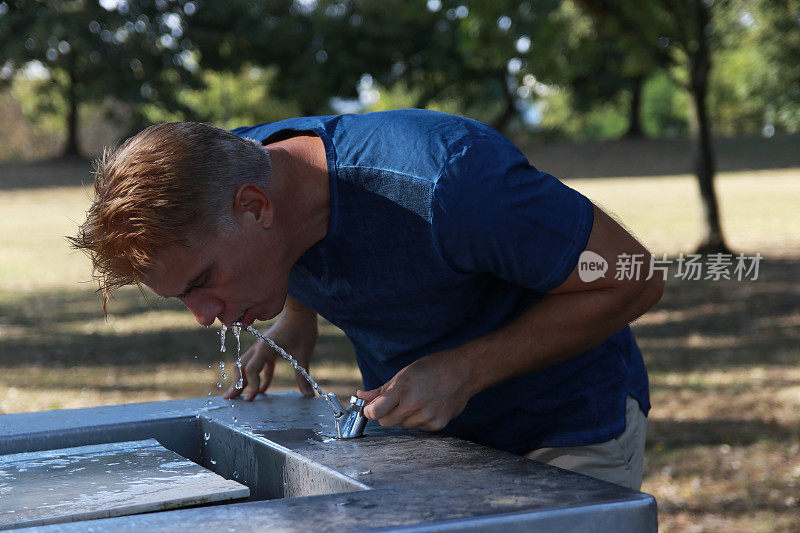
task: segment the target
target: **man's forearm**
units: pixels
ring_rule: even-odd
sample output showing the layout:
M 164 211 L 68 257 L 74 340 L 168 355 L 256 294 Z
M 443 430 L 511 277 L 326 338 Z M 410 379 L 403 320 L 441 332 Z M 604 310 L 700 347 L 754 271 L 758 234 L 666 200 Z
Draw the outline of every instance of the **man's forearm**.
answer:
M 473 395 L 490 386 L 518 375 L 540 369 L 564 360 L 598 344 L 652 307 L 662 295 L 663 283 L 642 283 L 631 290 L 601 289 L 581 292 L 546 295 L 513 321 L 499 329 L 451 350 L 442 351 L 437 355 L 452 358 L 453 363 L 467 369 L 468 390 Z

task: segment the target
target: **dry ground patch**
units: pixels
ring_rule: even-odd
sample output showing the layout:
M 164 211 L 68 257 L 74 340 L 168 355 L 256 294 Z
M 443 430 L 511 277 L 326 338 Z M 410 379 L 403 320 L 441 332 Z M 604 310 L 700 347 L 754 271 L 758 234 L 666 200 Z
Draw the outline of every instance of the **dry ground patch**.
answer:
M 653 407 L 650 417 L 644 489 L 658 498 L 661 531 L 797 531 L 800 518 L 800 247 L 797 231 L 800 226 L 800 169 L 725 173 L 718 180 L 723 220 L 731 245 L 738 251 L 764 254 L 758 281 L 681 281 L 671 274 L 663 301 L 633 326 L 650 370 Z M 218 330 L 201 328 L 175 302 L 145 301 L 136 289 L 119 290 L 106 322 L 89 276 L 89 261 L 68 249 L 63 236 L 73 233 L 88 203 L 88 189 L 77 186 L 60 187 L 59 165 L 0 167 L 0 182 L 14 186 L 0 189 L 0 410 L 5 413 L 200 396 L 221 392 L 215 384 L 230 385 L 234 352 L 219 353 Z M 699 238 L 700 213 L 695 183 L 689 175 L 572 180 L 568 183 L 617 215 L 653 252 L 674 254 L 689 251 Z M 323 386 L 341 394 L 349 394 L 361 383 L 350 345 L 339 330 L 322 320 L 321 341 L 311 370 Z M 294 379 L 287 365 L 278 365 L 275 389 L 293 388 Z M 48 187 L 27 188 L 43 173 Z M 221 379 L 220 361 L 228 368 L 228 380 Z M 75 176 L 83 166 L 65 166 Z

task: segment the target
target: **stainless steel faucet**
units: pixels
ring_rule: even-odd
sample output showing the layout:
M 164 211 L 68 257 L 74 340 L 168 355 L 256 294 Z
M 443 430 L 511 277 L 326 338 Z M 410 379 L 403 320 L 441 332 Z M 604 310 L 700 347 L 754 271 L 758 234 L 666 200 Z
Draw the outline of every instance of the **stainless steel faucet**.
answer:
M 336 407 L 339 412 L 334 415 L 337 429 L 337 438 L 342 439 L 349 439 L 362 436 L 367 420 L 363 414 L 364 400 L 360 399 L 355 396 L 350 396 L 350 404 L 348 408 L 344 407 L 338 397 L 333 393 L 328 393 L 327 396 Z

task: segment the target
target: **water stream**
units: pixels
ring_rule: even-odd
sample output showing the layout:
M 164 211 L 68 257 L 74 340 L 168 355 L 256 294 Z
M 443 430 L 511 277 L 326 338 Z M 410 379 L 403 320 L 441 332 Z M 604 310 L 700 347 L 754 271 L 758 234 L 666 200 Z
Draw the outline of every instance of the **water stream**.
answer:
M 338 430 L 339 422 L 339 418 L 344 414 L 336 406 L 325 392 L 300 364 L 282 348 L 276 344 L 273 340 L 263 334 L 252 326 L 247 326 L 246 329 L 252 334 L 265 342 L 283 358 L 287 360 L 307 381 L 320 397 L 324 399 L 333 412 Z M 235 387 L 240 390 L 243 386 L 241 358 L 241 346 L 240 335 L 243 324 L 237 323 L 231 327 L 237 342 L 237 359 L 236 366 L 240 377 Z M 220 333 L 220 338 L 221 342 L 220 351 L 225 353 L 225 342 L 227 327 L 222 325 Z

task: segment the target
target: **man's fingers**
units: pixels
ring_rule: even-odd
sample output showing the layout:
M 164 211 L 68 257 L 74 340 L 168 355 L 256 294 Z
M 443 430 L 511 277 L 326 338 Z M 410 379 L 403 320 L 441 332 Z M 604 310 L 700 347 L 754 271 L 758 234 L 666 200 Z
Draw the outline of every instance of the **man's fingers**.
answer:
M 422 416 L 419 411 L 408 411 L 402 406 L 397 406 L 385 415 L 379 418 L 378 420 L 380 424 L 385 427 L 391 427 L 399 424 L 402 427 L 406 428 L 405 423 L 409 418 L 416 418 Z M 416 427 L 416 425 L 408 426 L 409 427 Z
M 435 416 L 426 410 L 420 410 L 410 415 L 400 422 L 400 426 L 405 429 L 419 428 L 428 431 L 438 431 L 444 428 L 449 421 L 439 416 Z
M 430 418 L 428 413 L 427 413 L 422 410 L 411 413 L 399 422 L 400 426 L 405 429 L 409 429 L 423 426 L 428 423 Z
M 381 394 L 382 390 L 380 388 L 367 391 L 357 390 L 356 395 L 359 398 L 363 399 L 367 403 L 369 403 Z
M 223 394 L 223 398 L 228 399 L 236 398 L 242 394 L 244 387 L 245 381 L 246 381 L 239 368 L 236 366 L 232 376 L 234 380 L 234 384 Z M 236 386 L 241 378 L 241 382 L 242 386 L 238 388 Z
M 274 373 L 275 363 L 275 359 L 273 358 L 266 362 L 264 367 L 263 378 L 258 390 L 259 393 L 264 393 L 270 385 L 272 381 Z
M 296 380 L 298 387 L 299 391 L 306 396 L 314 396 L 314 390 L 305 378 L 298 372 L 296 372 Z
M 234 379 L 234 385 L 232 386 L 223 394 L 223 398 L 230 399 L 237 397 L 241 395 L 247 382 L 246 375 L 240 370 L 245 368 L 253 358 L 258 358 L 257 354 L 259 350 L 259 342 L 263 343 L 264 342 L 259 340 L 242 355 L 240 360 L 241 368 L 238 365 L 234 366 L 234 370 L 231 377 Z M 241 378 L 242 382 L 242 388 L 237 388 L 235 386 Z
M 223 393 L 223 398 L 226 399 L 231 399 L 237 397 L 241 394 L 241 389 L 236 389 L 235 386 L 231 386 L 228 390 Z M 237 379 L 238 381 L 238 376 Z
M 387 415 L 393 409 L 398 405 L 398 400 L 392 396 L 383 395 L 378 397 L 373 400 L 364 408 L 363 412 L 366 418 L 381 421 L 381 425 L 385 425 L 381 419 Z
M 244 366 L 245 384 L 244 389 L 242 392 L 246 401 L 251 401 L 259 391 L 260 383 L 259 374 L 263 366 L 263 362 L 258 357 L 254 357 Z

